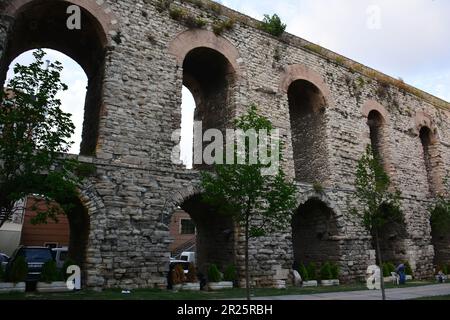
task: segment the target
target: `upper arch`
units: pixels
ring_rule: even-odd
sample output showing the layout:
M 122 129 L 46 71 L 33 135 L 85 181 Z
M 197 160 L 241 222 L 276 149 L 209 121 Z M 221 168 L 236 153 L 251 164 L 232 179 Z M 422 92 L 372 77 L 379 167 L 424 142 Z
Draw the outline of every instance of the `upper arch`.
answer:
M 382 117 L 385 123 L 388 124 L 390 123 L 389 113 L 387 112 L 386 108 L 376 101 L 374 100 L 367 100 L 364 104 L 361 110 L 362 113 L 365 118 L 369 118 L 368 117 L 371 111 L 377 111 Z
M 183 66 L 183 63 L 187 54 L 195 48 L 204 47 L 212 49 L 222 54 L 227 59 L 237 75 L 241 75 L 241 68 L 239 64 L 240 56 L 236 48 L 227 40 L 225 38 L 216 36 L 213 32 L 205 30 L 195 29 L 197 30 L 187 30 L 177 35 L 169 44 L 169 53 L 175 57 L 179 66 Z
M 417 111 L 414 120 L 414 126 L 413 130 L 416 135 L 420 135 L 420 132 L 423 127 L 426 127 L 430 129 L 431 135 L 431 143 L 435 143 L 439 141 L 439 133 L 437 128 L 431 116 L 421 111 Z
M 97 19 L 103 30 L 102 30 L 106 38 L 108 38 L 108 35 L 115 35 L 117 31 L 115 31 L 118 21 L 111 9 L 106 2 L 102 0 L 98 1 L 92 0 L 54 0 L 60 2 L 66 2 L 69 4 L 77 5 L 84 9 Z M 4 11 L 6 16 L 14 18 L 18 16 L 18 14 L 28 6 L 36 2 L 36 0 L 6 0 L 4 6 L 5 10 Z
M 291 84 L 298 80 L 305 80 L 311 83 L 317 87 L 321 92 L 325 99 L 328 105 L 332 105 L 332 98 L 330 90 L 323 80 L 322 76 L 317 72 L 311 69 L 304 65 L 298 64 L 294 64 L 285 67 L 283 72 L 281 75 L 280 87 L 279 88 L 281 92 L 287 93 Z

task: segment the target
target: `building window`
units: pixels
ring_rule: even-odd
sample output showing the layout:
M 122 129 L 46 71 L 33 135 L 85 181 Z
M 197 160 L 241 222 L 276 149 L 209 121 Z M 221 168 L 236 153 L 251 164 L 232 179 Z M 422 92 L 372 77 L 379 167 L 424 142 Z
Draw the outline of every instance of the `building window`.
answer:
M 195 234 L 195 230 L 196 230 L 194 222 L 190 219 L 181 219 L 181 227 L 180 234 L 185 235 L 191 235 Z

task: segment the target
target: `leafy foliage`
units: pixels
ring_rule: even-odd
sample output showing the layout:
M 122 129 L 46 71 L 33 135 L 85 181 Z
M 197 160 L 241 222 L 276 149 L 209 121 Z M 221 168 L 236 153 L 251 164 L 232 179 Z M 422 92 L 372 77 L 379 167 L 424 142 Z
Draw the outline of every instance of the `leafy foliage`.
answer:
M 431 225 L 434 230 L 442 234 L 444 234 L 450 230 L 450 178 L 447 174 L 447 176 L 444 180 L 444 185 L 445 189 L 444 192 L 438 195 L 434 205 L 430 208 L 431 216 Z
M 193 283 L 197 282 L 198 281 L 197 276 L 197 270 L 194 264 L 190 262 L 188 272 L 186 276 L 186 282 Z
M 216 264 L 211 264 L 208 269 L 208 281 L 211 282 L 220 282 L 222 279 L 222 275 L 219 270 Z
M 273 14 L 272 16 L 266 14 L 264 17 L 263 21 L 261 24 L 261 29 L 277 37 L 282 35 L 284 32 L 286 28 L 286 24 L 282 23 L 280 18 L 277 14 Z
M 172 271 L 172 283 L 173 285 L 182 284 L 186 279 L 184 272 L 184 270 L 181 264 L 177 264 Z
M 332 279 L 339 279 L 339 275 L 340 271 L 339 267 L 336 263 L 332 263 L 330 264 Z
M 405 274 L 407 275 L 411 275 L 412 277 L 413 273 L 412 269 L 411 267 L 409 263 L 410 262 L 406 262 L 404 263 L 405 267 Z
M 390 262 L 385 262 L 387 263 L 383 263 L 383 267 L 382 268 L 383 272 L 383 276 L 386 277 L 390 277 L 392 272 L 395 272 L 396 269 L 394 264 Z
M 28 66 L 16 64 L 14 70 L 15 76 L 7 83 L 8 90 L 0 93 L 0 152 L 1 156 L 0 169 L 0 226 L 13 215 L 16 202 L 30 194 L 39 194 L 49 205 L 52 199 L 58 201 L 64 210 L 68 206 L 69 200 L 76 195 L 76 188 L 79 178 L 72 174 L 78 165 L 77 161 L 61 155 L 68 152 L 71 144 L 70 138 L 74 131 L 74 126 L 70 118 L 70 114 L 65 113 L 60 109 L 61 101 L 55 97 L 59 92 L 67 90 L 67 86 L 61 82 L 60 73 L 63 66 L 58 62 L 46 64 L 43 60 L 45 54 L 43 50 L 38 50 L 33 53 L 35 61 Z M 61 213 L 61 208 L 50 205 L 49 209 L 44 212 L 39 212 L 35 221 L 44 222 L 49 218 L 56 219 L 57 215 Z
M 329 280 L 333 279 L 333 275 L 331 266 L 329 262 L 327 262 L 323 264 L 320 270 L 320 279 L 323 280 Z
M 236 141 L 234 145 L 234 164 L 214 164 L 214 174 L 203 172 L 201 181 L 204 192 L 203 200 L 216 208 L 219 214 L 230 215 L 235 222 L 241 225 L 245 231 L 247 296 L 249 299 L 248 274 L 248 242 L 250 238 L 285 229 L 291 222 L 293 211 L 296 204 L 295 197 L 295 187 L 293 183 L 288 182 L 280 166 L 273 174 L 263 174 L 264 170 L 268 170 L 274 163 L 265 163 L 260 155 L 255 157 L 255 146 L 251 147 L 251 140 L 255 139 L 256 146 L 265 145 L 271 158 L 281 163 L 282 147 L 280 141 L 268 141 L 258 134 L 264 129 L 269 135 L 273 128 L 270 121 L 257 113 L 256 105 L 251 105 L 246 113 L 235 120 L 235 127 L 245 133 L 254 132 L 245 137 L 245 152 L 240 149 Z
M 6 278 L 8 282 L 18 283 L 20 282 L 24 282 L 26 279 L 28 272 L 28 265 L 24 257 L 23 256 L 19 256 L 13 263 L 10 270 L 9 271 Z
M 308 271 L 304 264 L 302 263 L 301 263 L 298 269 L 298 271 L 302 279 L 302 281 L 309 281 L 310 277 L 309 276 Z
M 403 214 L 401 210 L 400 199 L 401 194 L 398 190 L 392 191 L 390 178 L 384 170 L 378 152 L 372 149 L 371 145 L 368 145 L 365 153 L 358 162 L 357 167 L 355 183 L 355 197 L 362 210 L 354 208 L 350 211 L 359 218 L 360 218 L 365 228 L 372 235 L 375 245 L 378 262 L 383 268 L 383 274 L 384 270 L 379 241 L 379 236 L 382 228 L 389 224 L 404 224 L 404 219 Z M 383 276 L 381 279 L 381 290 L 383 300 L 386 300 Z
M 403 223 L 403 215 L 400 208 L 400 191 L 390 192 L 390 186 L 391 182 L 389 177 L 384 170 L 380 160 L 375 156 L 370 144 L 365 153 L 358 163 L 355 183 L 356 191 L 355 195 L 358 202 L 363 208 L 362 213 L 354 209 L 353 212 L 361 217 L 364 225 L 369 232 L 373 235 L 383 228 L 388 223 Z
M 202 173 L 202 185 L 205 191 L 203 198 L 205 202 L 209 203 L 217 208 L 220 213 L 231 216 L 244 227 L 251 218 L 261 218 L 263 223 L 251 227 L 250 236 L 261 236 L 284 228 L 289 225 L 295 205 L 295 186 L 287 180 L 281 168 L 276 175 L 263 175 L 261 170 L 270 166 L 262 163 L 258 156 L 257 163 L 250 164 L 249 140 L 246 139 L 246 154 L 238 157 L 245 157 L 245 164 L 238 164 L 237 146 L 235 146 L 235 164 L 218 164 L 214 165 L 215 175 L 206 172 Z M 265 130 L 269 132 L 273 129 L 269 120 L 257 114 L 257 106 L 251 105 L 247 113 L 235 121 L 235 127 L 245 132 L 252 129 L 256 131 Z M 278 159 L 281 159 L 281 149 Z
M 311 262 L 312 263 L 309 263 L 307 267 L 308 275 L 310 280 L 317 280 L 317 267 L 315 263 Z
M 225 269 L 224 276 L 224 280 L 227 281 L 233 281 L 233 282 L 237 279 L 237 275 L 235 266 L 234 265 L 230 265 Z
M 42 268 L 41 276 L 40 280 L 43 282 L 49 283 L 54 282 L 59 280 L 60 276 L 57 269 L 56 263 L 54 260 L 50 260 L 45 263 Z

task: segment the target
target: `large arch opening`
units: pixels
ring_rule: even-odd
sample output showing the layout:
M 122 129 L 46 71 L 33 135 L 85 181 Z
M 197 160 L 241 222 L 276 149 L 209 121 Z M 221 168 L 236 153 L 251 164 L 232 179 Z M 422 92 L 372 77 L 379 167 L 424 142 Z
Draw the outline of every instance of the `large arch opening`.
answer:
M 289 107 L 295 170 L 296 180 L 308 183 L 323 182 L 327 180 L 328 176 L 326 136 L 326 122 L 324 114 L 325 113 L 326 101 L 322 92 L 315 85 L 308 81 L 304 80 L 296 80 L 289 85 L 288 92 Z
M 31 195 L 26 198 L 26 207 L 24 225 L 24 229 L 22 235 L 22 245 L 30 245 L 60 247 L 68 247 L 68 258 L 72 259 L 74 262 L 82 268 L 85 262 L 90 226 L 89 216 L 87 210 L 78 198 L 65 199 L 60 201 L 56 200 L 52 201 L 48 204 L 45 200 L 39 198 L 38 196 Z M 57 217 L 57 221 L 53 221 L 52 219 L 48 219 L 46 223 L 34 225 L 31 224 L 31 219 L 37 215 L 39 211 L 45 211 L 50 206 L 58 206 L 60 211 Z M 60 207 L 64 200 L 65 210 Z
M 22 200 L 17 202 L 14 212 L 10 220 L 5 223 L 0 230 L 0 251 L 8 254 L 12 254 L 14 250 L 20 246 L 45 247 L 65 249 L 57 257 L 55 253 L 55 258 L 58 263 L 58 268 L 62 268 L 64 263 L 69 259 L 81 268 L 85 277 L 86 275 L 84 268 L 86 259 L 90 228 L 90 218 L 87 209 L 77 197 L 73 197 L 62 199 L 45 199 L 38 195 L 34 194 L 30 194 Z M 56 217 L 56 221 L 50 217 L 43 221 L 35 219 L 41 214 L 50 210 Z
M 387 167 L 387 154 L 386 145 L 387 145 L 386 141 L 385 122 L 381 113 L 375 110 L 371 110 L 368 115 L 367 122 L 370 132 L 370 138 L 372 149 L 373 154 L 381 163 L 386 171 Z
M 396 266 L 409 260 L 407 253 L 407 245 L 406 241 L 407 237 L 407 229 L 404 221 L 392 220 L 389 216 L 391 209 L 388 205 L 383 205 L 380 210 L 382 210 L 386 220 L 388 221 L 383 227 L 378 235 L 380 248 L 381 257 L 384 263 L 391 263 Z M 375 237 L 372 241 L 373 248 L 376 248 Z M 377 264 L 379 260 L 377 256 Z
M 439 156 L 436 140 L 432 131 L 428 126 L 422 126 L 420 130 L 419 135 L 421 141 L 423 152 L 424 168 L 427 175 L 428 188 L 431 195 L 435 196 L 438 192 L 439 181 L 439 177 L 437 173 L 439 164 L 438 156 Z M 450 265 L 450 233 L 447 231 L 445 226 L 439 225 L 443 223 L 432 219 L 431 222 L 431 229 L 432 243 L 434 247 L 434 265 L 441 267 Z M 439 208 L 434 209 L 439 211 Z
M 434 195 L 436 194 L 437 188 L 436 188 L 439 183 L 438 178 L 437 171 L 439 163 L 438 154 L 439 156 L 437 144 L 435 142 L 434 136 L 432 131 L 428 126 L 423 126 L 420 130 L 419 136 L 421 141 L 423 153 L 424 167 L 424 171 L 426 172 L 427 176 L 428 187 L 431 194 Z
M 67 8 L 72 3 L 64 1 L 39 1 L 35 0 L 23 5 L 16 13 L 15 19 L 9 34 L 5 53 L 0 68 L 0 81 L 4 82 L 7 70 L 12 61 L 21 54 L 35 48 L 47 48 L 59 51 L 75 60 L 84 70 L 88 78 L 88 82 L 84 112 L 84 119 L 80 152 L 84 155 L 95 155 L 99 131 L 99 122 L 102 100 L 102 88 L 104 71 L 106 36 L 100 24 L 95 17 L 81 7 L 81 29 L 70 30 L 67 26 L 67 20 L 69 16 L 66 12 Z
M 202 121 L 202 134 L 209 129 L 217 129 L 224 132 L 233 117 L 234 110 L 232 100 L 232 90 L 235 80 L 235 71 L 230 62 L 224 55 L 213 49 L 204 47 L 200 47 L 191 50 L 186 56 L 183 63 L 183 84 L 188 91 L 192 94 L 195 104 L 194 121 Z M 203 150 L 194 147 L 194 168 L 201 168 L 200 153 Z M 182 122 L 186 122 L 185 117 L 193 117 L 187 113 L 183 112 Z M 187 142 L 191 145 L 182 145 L 182 148 L 192 149 L 190 140 Z M 188 128 L 192 132 L 194 128 Z
M 450 234 L 447 230 L 440 228 L 440 226 L 432 222 L 431 225 L 431 230 L 432 242 L 434 249 L 434 265 L 442 268 L 444 266 L 450 266 Z
M 318 199 L 311 199 L 299 207 L 292 221 L 292 236 L 294 259 L 296 265 L 305 264 L 305 265 L 313 263 L 318 267 L 329 261 L 339 265 L 340 257 L 340 249 L 338 237 L 339 233 L 335 212 L 323 202 Z
M 172 218 L 170 229 L 180 232 L 181 236 L 186 235 L 185 240 L 177 243 L 177 246 L 171 248 L 172 255 L 179 253 L 183 250 L 196 252 L 196 266 L 199 272 L 206 276 L 209 265 L 214 264 L 223 272 L 227 266 L 235 264 L 235 250 L 234 246 L 235 238 L 235 230 L 234 223 L 231 216 L 221 214 L 212 206 L 203 202 L 201 195 L 197 195 L 191 197 L 184 202 L 177 211 L 174 218 Z M 190 228 L 194 228 L 195 232 L 184 232 Z M 191 219 L 193 225 L 189 226 L 188 219 Z M 178 221 L 180 224 L 172 225 Z M 185 222 L 183 226 L 183 219 Z

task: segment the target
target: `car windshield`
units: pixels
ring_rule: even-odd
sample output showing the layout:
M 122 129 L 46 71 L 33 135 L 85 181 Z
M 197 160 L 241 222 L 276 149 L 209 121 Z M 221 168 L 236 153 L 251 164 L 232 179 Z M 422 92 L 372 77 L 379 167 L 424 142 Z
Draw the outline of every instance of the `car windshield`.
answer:
M 23 250 L 22 250 L 20 254 L 26 258 L 27 262 L 46 262 L 53 259 L 52 255 L 50 251 L 50 250 L 43 248 L 28 248 Z

